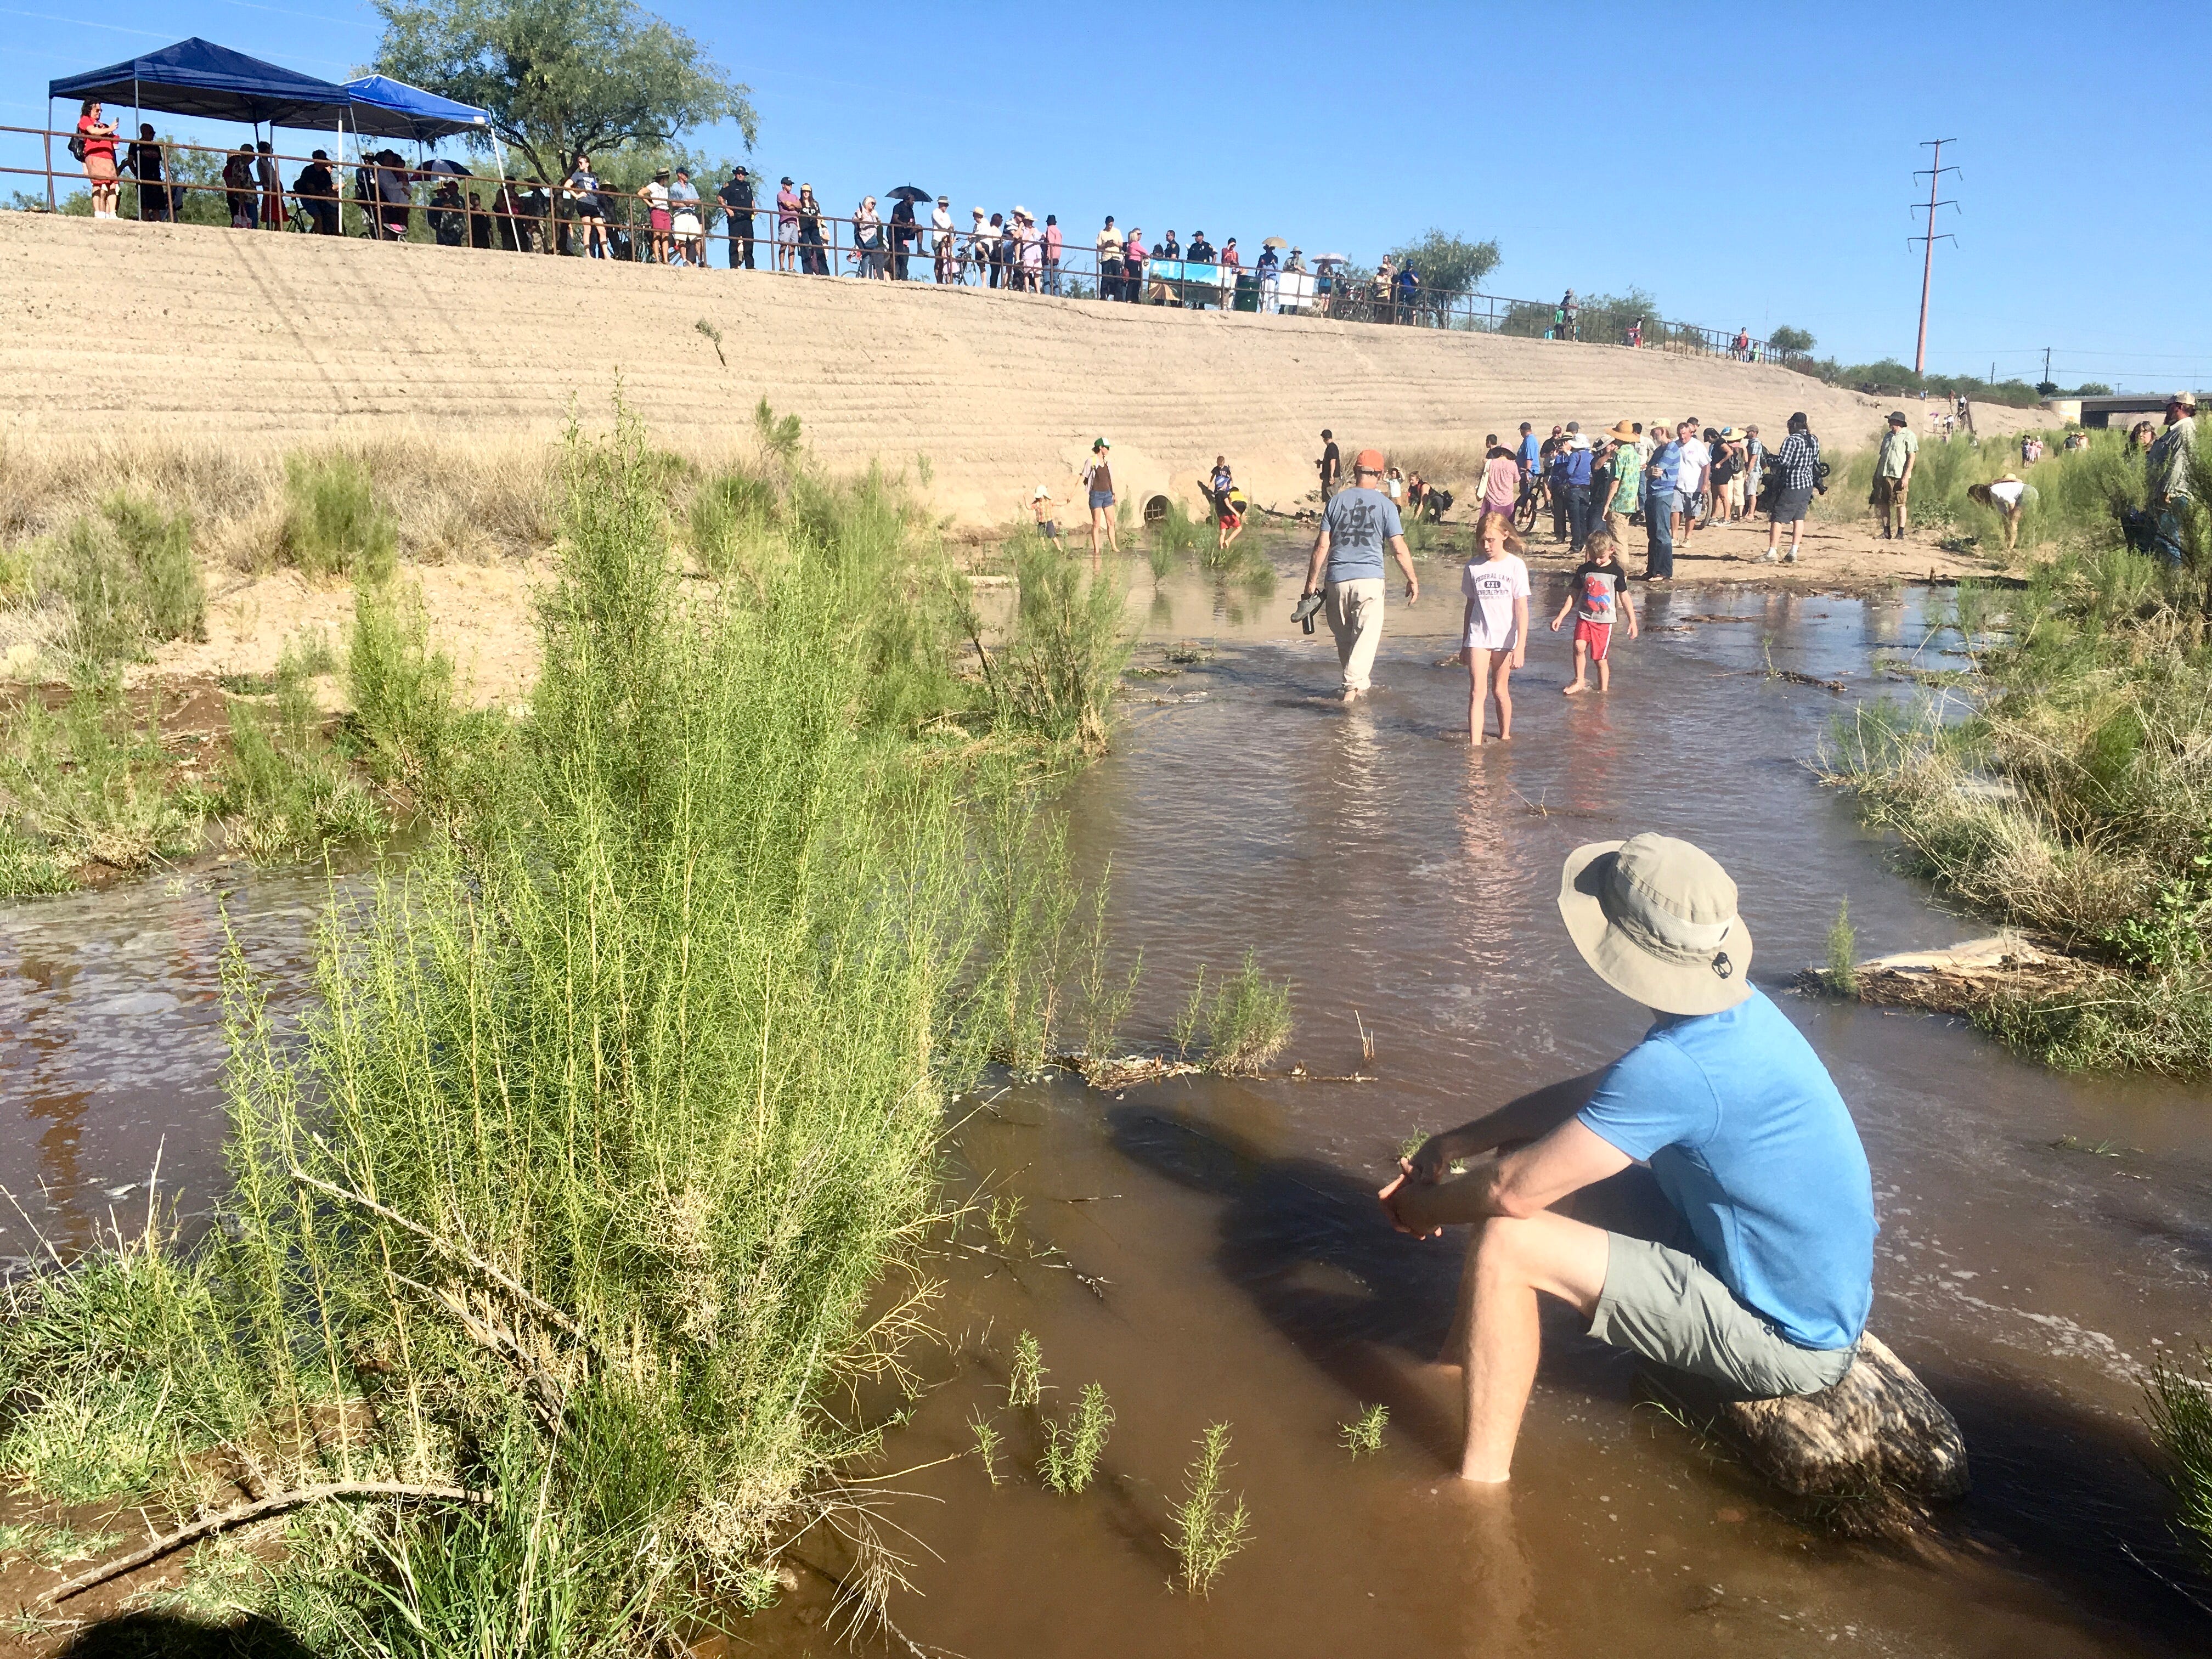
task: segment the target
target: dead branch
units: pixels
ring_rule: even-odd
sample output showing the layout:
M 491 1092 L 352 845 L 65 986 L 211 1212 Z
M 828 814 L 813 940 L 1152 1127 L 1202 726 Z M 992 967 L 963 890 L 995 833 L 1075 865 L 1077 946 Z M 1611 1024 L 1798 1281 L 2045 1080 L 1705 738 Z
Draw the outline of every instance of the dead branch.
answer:
M 294 1165 L 289 1172 L 294 1181 L 363 1211 L 400 1229 L 423 1243 L 440 1256 L 485 1280 L 586 1346 L 594 1346 L 586 1333 L 573 1317 L 526 1287 L 504 1271 L 382 1204 L 313 1176 Z
M 57 1604 L 130 1572 L 203 1537 L 313 1503 L 341 1498 L 404 1498 L 485 1504 L 489 1495 L 454 1487 L 393 1482 L 344 1482 L 324 1484 L 283 1492 L 208 1516 L 63 1584 L 47 1595 L 48 1604 Z

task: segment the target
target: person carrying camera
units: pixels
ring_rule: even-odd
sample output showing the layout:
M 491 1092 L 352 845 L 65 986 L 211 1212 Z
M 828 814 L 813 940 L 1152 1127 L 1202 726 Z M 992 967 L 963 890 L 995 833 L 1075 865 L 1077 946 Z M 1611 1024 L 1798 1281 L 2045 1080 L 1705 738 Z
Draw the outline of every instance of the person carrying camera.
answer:
M 1338 490 L 1328 501 L 1310 558 L 1302 609 L 1316 596 L 1322 597 L 1342 672 L 1341 701 L 1352 703 L 1370 690 L 1371 668 L 1382 638 L 1384 611 L 1383 554 L 1386 545 L 1406 579 L 1406 600 L 1410 606 L 1419 601 L 1419 580 L 1407 546 L 1398 511 L 1379 486 L 1388 463 L 1379 450 L 1363 449 L 1353 459 L 1353 486 Z

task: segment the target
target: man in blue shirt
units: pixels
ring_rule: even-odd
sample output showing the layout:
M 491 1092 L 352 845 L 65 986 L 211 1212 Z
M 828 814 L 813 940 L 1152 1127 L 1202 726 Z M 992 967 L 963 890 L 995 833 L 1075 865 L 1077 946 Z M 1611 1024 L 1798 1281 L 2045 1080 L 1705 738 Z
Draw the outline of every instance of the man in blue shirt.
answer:
M 1564 1122 L 1540 1094 L 1428 1140 L 1379 1197 L 1395 1225 L 1421 1237 L 1457 1222 L 1474 1224 L 1456 1319 L 1443 1358 L 1462 1367 L 1468 1413 L 1461 1477 L 1486 1484 L 1504 1481 L 1539 1356 L 1538 1293 L 1573 1305 L 1598 1339 L 1753 1399 L 1812 1393 L 1833 1386 L 1849 1370 L 1870 1307 L 1874 1217 L 1869 1165 L 1848 1109 L 1810 1045 L 1747 977 L 1752 949 L 1733 883 L 1713 859 L 1686 842 L 1649 834 L 1578 848 L 1565 864 L 1559 903 L 1570 935 L 1588 964 L 1610 985 L 1658 1013 L 1646 1038 L 1605 1073 L 1587 1104 Z M 1645 1163 L 1670 1206 L 1668 1237 L 1655 1241 L 1604 1231 L 1552 1211 L 1566 1196 L 1634 1163 Z M 1464 1176 L 1449 1176 L 1455 1162 L 1479 1159 Z
M 1652 435 L 1656 444 L 1646 465 L 1644 510 L 1648 538 L 1646 581 L 1670 580 L 1673 572 L 1673 520 L 1680 505 L 1677 491 L 1682 456 L 1680 437 L 1668 438 L 1663 428 L 1656 428 Z
M 1369 447 L 1355 455 L 1353 487 L 1336 491 L 1328 501 L 1310 557 L 1304 598 L 1324 595 L 1327 615 L 1338 650 L 1342 677 L 1341 702 L 1352 704 L 1370 690 L 1371 671 L 1382 632 L 1384 609 L 1384 556 L 1387 550 L 1406 579 L 1405 598 L 1409 606 L 1418 602 L 1419 586 L 1395 505 L 1379 488 L 1387 463 L 1382 453 Z

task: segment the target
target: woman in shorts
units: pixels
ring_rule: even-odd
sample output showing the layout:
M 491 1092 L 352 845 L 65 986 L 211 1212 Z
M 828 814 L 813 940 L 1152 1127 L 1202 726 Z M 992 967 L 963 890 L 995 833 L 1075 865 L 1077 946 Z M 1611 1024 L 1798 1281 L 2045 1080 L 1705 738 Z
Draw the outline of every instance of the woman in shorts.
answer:
M 1790 416 L 1787 436 L 1773 459 L 1778 475 L 1770 519 L 1768 544 L 1761 562 L 1798 562 L 1802 523 L 1807 515 L 1818 479 L 1820 453 L 1817 438 L 1810 433 L 1807 415 L 1799 411 Z M 1790 544 L 1785 556 L 1778 549 L 1780 529 L 1784 523 L 1790 526 Z
M 1474 748 L 1483 745 L 1486 697 L 1497 706 L 1499 742 L 1510 741 L 1512 710 L 1509 678 L 1512 671 L 1523 664 L 1528 623 L 1529 580 L 1526 565 L 1519 555 L 1522 545 L 1506 520 L 1493 515 L 1484 520 L 1480 558 L 1469 561 L 1462 569 L 1462 590 L 1465 599 L 1462 659 L 1469 673 L 1469 742 Z
M 577 154 L 574 168 L 567 182 L 574 204 L 574 215 L 584 239 L 584 255 L 603 258 L 609 257 L 606 220 L 599 193 L 599 182 L 592 170 L 589 155 Z
M 665 265 L 670 263 L 672 222 L 669 169 L 658 170 L 652 180 L 635 193 L 647 204 L 652 261 Z
M 1109 546 L 1118 556 L 1118 542 L 1113 513 L 1116 504 L 1110 467 L 1110 443 L 1102 436 L 1094 442 L 1091 460 L 1082 474 L 1089 506 L 1092 568 L 1094 574 L 1101 569 L 1100 537 L 1103 529 Z
M 97 100 L 83 100 L 76 131 L 82 149 L 82 164 L 91 192 L 93 217 L 112 220 L 118 216 L 118 175 L 116 157 L 116 127 L 104 118 L 103 105 Z

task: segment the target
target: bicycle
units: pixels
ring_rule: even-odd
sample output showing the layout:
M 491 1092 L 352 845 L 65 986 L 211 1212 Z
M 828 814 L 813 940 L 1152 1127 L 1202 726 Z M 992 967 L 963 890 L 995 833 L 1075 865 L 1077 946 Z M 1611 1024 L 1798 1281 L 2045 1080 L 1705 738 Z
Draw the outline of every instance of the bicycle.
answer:
M 1525 534 L 1534 530 L 1547 502 L 1548 495 L 1547 488 L 1543 479 L 1532 476 L 1523 480 L 1520 495 L 1511 514 L 1510 522 L 1516 531 Z

